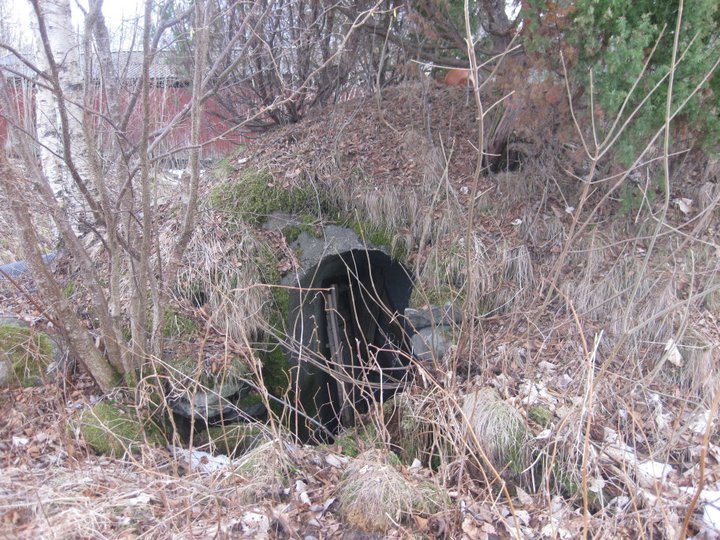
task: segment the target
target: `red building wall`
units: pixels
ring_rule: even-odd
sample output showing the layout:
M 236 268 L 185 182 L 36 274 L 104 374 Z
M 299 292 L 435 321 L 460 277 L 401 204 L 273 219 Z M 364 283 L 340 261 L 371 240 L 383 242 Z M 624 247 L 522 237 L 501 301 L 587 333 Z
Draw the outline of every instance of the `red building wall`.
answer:
M 213 159 L 220 158 L 236 149 L 243 141 L 243 133 L 233 125 L 222 119 L 220 108 L 215 100 L 211 99 L 206 102 L 201 127 L 202 159 Z M 159 85 L 151 89 L 150 96 L 151 105 L 150 132 L 156 136 L 188 105 L 191 99 L 191 89 L 186 86 L 169 86 Z M 0 103 L 0 141 L 4 146 L 8 139 L 8 124 L 17 122 L 29 130 L 33 129 L 35 112 L 34 105 L 34 89 L 28 85 L 21 85 L 10 82 L 8 86 L 14 106 L 12 111 L 5 111 Z M 190 145 L 190 120 L 189 116 L 177 124 L 173 128 L 157 146 L 153 157 L 174 158 L 181 161 L 187 158 L 187 152 Z M 143 115 L 141 103 L 137 101 L 125 135 L 131 144 L 139 144 L 143 128 Z M 103 138 L 111 135 L 110 130 L 104 129 L 102 97 L 98 94 L 96 104 L 99 115 L 95 125 L 98 132 L 98 141 L 102 147 Z M 121 107 L 128 107 L 131 89 L 125 87 L 122 91 Z

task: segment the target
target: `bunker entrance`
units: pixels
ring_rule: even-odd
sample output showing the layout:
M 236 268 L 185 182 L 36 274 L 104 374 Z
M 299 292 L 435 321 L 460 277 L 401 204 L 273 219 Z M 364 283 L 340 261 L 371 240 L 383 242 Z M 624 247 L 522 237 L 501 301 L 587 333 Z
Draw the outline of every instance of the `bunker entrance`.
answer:
M 394 393 L 403 383 L 409 361 L 409 347 L 404 330 L 402 314 L 408 305 L 413 284 L 408 272 L 402 265 L 380 250 L 355 249 L 324 258 L 300 278 L 298 288 L 291 290 L 288 319 L 289 348 L 299 412 L 295 417 L 296 431 L 302 440 L 326 441 L 343 425 L 352 425 L 355 414 L 365 412 L 371 400 Z

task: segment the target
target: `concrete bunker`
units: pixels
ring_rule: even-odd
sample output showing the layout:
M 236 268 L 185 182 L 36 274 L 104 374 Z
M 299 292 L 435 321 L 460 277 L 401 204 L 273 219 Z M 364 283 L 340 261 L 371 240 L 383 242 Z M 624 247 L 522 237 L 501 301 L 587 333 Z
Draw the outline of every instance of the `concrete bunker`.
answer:
M 365 412 L 369 402 L 381 394 L 388 395 L 398 390 L 407 374 L 409 361 L 409 343 L 405 330 L 403 314 L 409 303 L 413 281 L 407 270 L 382 250 L 357 247 L 325 256 L 301 275 L 296 276 L 296 286 L 290 290 L 288 320 L 288 350 L 299 411 L 294 422 L 299 437 L 304 440 L 326 440 L 342 425 L 352 425 L 356 412 Z
M 264 352 L 264 368 L 282 370 L 281 379 L 292 384 L 291 396 L 271 390 L 271 402 L 283 408 L 283 416 L 301 440 L 322 442 L 332 439 L 341 426 L 352 426 L 356 413 L 364 413 L 372 401 L 381 397 L 386 398 L 406 386 L 413 362 L 428 362 L 443 355 L 450 345 L 454 311 L 449 307 L 409 308 L 414 279 L 408 270 L 382 247 L 367 242 L 354 229 L 331 224 L 318 228 L 306 226 L 296 215 L 274 214 L 263 227 L 284 235 L 293 251 L 297 267 L 270 286 L 277 287 L 276 315 L 286 324 L 273 323 L 272 335 L 261 336 L 258 349 Z M 168 400 L 180 423 L 190 425 L 196 421 L 196 429 L 237 422 L 264 421 L 268 412 L 253 386 L 245 380 L 208 381 L 208 389 L 188 392 L 184 383 L 171 388 Z

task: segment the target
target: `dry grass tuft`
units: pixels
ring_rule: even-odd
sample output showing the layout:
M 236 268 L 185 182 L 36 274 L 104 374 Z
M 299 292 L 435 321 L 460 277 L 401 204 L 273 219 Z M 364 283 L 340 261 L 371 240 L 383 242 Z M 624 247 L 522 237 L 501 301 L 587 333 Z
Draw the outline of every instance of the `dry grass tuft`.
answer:
M 714 339 L 706 335 L 700 330 L 691 330 L 684 338 L 682 343 L 672 350 L 667 350 L 668 358 L 677 351 L 681 355 L 672 359 L 679 365 L 672 369 L 677 372 L 679 386 L 694 396 L 696 396 L 709 407 L 713 399 L 720 390 L 720 346 Z
M 494 468 L 499 471 L 507 469 L 518 475 L 524 471 L 528 464 L 530 454 L 528 450 L 529 436 L 525 422 L 519 411 L 501 398 L 494 388 L 483 388 L 466 395 L 463 400 L 462 411 L 467 421 L 469 428 L 474 434 L 474 438 L 470 437 L 472 446 L 475 441 L 481 445 L 485 454 Z
M 234 475 L 226 477 L 225 482 L 233 488 L 233 496 L 245 503 L 252 503 L 280 492 L 283 486 L 287 485 L 289 481 L 291 468 L 290 456 L 282 440 L 270 440 L 257 446 L 234 462 Z
M 413 514 L 430 514 L 438 511 L 445 502 L 445 497 L 439 487 L 427 482 L 418 484 L 409 480 L 388 462 L 387 455 L 378 450 L 372 450 L 360 455 L 350 463 L 338 488 L 338 496 L 340 503 L 340 513 L 344 521 L 352 528 L 370 532 L 384 532 L 407 521 Z

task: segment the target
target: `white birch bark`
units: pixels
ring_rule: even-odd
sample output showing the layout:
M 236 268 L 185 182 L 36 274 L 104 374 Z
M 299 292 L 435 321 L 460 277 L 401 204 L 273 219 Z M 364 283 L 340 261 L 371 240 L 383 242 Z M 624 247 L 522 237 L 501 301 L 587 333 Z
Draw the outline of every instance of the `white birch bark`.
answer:
M 89 205 L 79 188 L 76 180 L 70 172 L 69 164 L 73 164 L 83 182 L 88 178 L 87 147 L 84 143 L 83 130 L 83 106 L 84 76 L 81 68 L 78 39 L 71 22 L 70 0 L 35 0 L 41 12 L 34 22 L 37 64 L 49 78 L 38 85 L 37 102 L 37 119 L 38 137 L 43 168 L 56 197 L 65 207 L 76 230 L 79 223 L 88 218 Z M 40 18 L 43 22 L 51 52 L 50 57 L 40 33 Z M 60 106 L 65 110 L 66 123 L 62 126 Z M 53 73 L 52 64 L 58 68 Z

